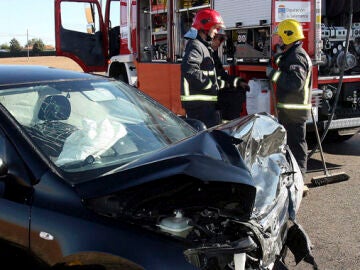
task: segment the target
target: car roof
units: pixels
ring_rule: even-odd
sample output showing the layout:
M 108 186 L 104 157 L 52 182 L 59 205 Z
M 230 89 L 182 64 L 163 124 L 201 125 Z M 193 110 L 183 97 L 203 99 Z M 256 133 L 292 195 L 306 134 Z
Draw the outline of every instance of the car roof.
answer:
M 0 65 L 0 85 L 12 85 L 28 83 L 33 83 L 45 81 L 52 81 L 74 79 L 87 79 L 94 78 L 94 75 L 82 72 L 67 70 L 44 66 L 26 65 Z

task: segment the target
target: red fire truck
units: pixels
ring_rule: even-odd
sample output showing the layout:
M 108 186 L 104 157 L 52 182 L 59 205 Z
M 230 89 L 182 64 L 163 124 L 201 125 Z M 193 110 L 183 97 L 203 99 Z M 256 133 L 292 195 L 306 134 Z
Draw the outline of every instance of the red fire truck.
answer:
M 274 104 L 269 83 L 265 75 L 265 69 L 276 50 L 278 40 L 272 36 L 272 31 L 279 22 L 287 18 L 294 18 L 301 22 L 305 35 L 304 46 L 313 61 L 313 108 L 320 130 L 327 130 L 335 140 L 346 140 L 359 131 L 360 126 L 360 1 L 335 0 L 254 0 L 250 1 L 218 0 L 108 0 L 102 4 L 97 0 L 55 0 L 56 55 L 69 57 L 80 65 L 85 72 L 106 72 L 108 76 L 114 77 L 136 86 L 178 114 L 183 114 L 180 101 L 180 68 L 185 42 L 183 36 L 190 27 L 195 13 L 200 9 L 207 7 L 215 8 L 222 16 L 226 24 L 227 39 L 220 53 L 223 63 L 229 73 L 239 75 L 249 81 L 251 89 L 247 96 L 247 108 L 249 113 L 264 110 L 274 114 Z M 309 119 L 309 132 L 314 123 Z

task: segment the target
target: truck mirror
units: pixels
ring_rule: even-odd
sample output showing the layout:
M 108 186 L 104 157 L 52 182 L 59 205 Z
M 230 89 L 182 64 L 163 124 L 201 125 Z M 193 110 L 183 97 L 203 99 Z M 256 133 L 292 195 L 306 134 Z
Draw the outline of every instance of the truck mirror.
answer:
M 93 23 L 89 23 L 91 24 L 87 24 L 86 29 L 88 34 L 94 34 L 95 32 L 95 27 Z
M 89 5 L 91 4 L 85 4 L 85 13 L 86 19 L 88 24 L 94 24 L 94 19 L 92 9 L 93 8 Z
M 85 14 L 87 22 L 86 29 L 88 34 L 94 34 L 95 32 L 95 28 L 94 11 L 93 6 L 92 6 L 88 3 L 86 3 L 85 6 Z

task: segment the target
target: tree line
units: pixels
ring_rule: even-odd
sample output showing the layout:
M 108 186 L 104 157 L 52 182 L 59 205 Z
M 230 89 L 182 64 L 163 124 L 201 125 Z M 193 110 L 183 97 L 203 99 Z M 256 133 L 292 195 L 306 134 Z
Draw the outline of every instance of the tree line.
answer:
M 9 44 L 5 43 L 0 45 L 0 49 L 4 50 L 8 50 L 11 53 L 17 53 L 27 48 L 33 48 L 30 50 L 34 53 L 38 53 L 44 51 L 45 47 L 45 45 L 41 39 L 39 38 L 34 38 L 28 41 L 24 48 L 22 47 L 19 42 L 16 38 L 13 38 L 10 42 Z

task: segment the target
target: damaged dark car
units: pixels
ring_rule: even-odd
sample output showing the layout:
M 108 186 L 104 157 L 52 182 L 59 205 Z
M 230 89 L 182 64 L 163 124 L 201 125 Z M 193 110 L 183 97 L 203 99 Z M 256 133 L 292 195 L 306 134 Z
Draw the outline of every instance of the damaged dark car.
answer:
M 286 131 L 272 116 L 265 114 L 249 115 L 209 129 L 197 130 L 187 120 L 176 115 L 137 89 L 119 81 L 96 75 L 36 66 L 0 66 L 0 240 L 2 244 L 33 259 L 44 268 L 65 269 L 173 269 L 287 269 L 283 259 L 291 251 L 297 263 L 304 260 L 314 265 L 308 237 L 295 218 L 302 199 L 303 179 L 292 154 L 286 145 Z

